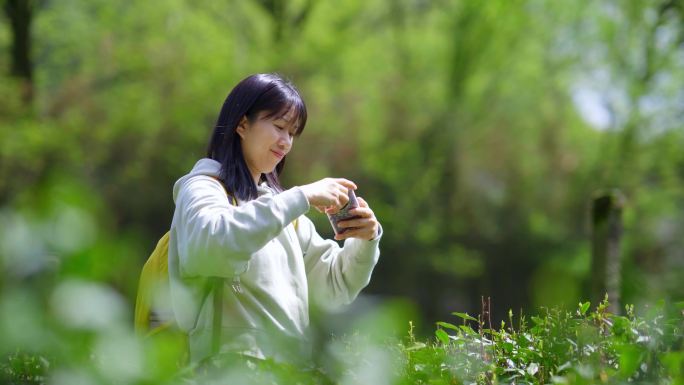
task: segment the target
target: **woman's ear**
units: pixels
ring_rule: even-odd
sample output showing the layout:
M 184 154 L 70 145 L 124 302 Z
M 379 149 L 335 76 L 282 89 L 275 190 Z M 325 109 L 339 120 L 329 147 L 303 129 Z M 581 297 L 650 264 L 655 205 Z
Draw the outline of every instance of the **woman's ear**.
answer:
M 244 139 L 244 135 L 249 125 L 249 122 L 245 115 L 243 116 L 238 124 L 237 128 L 236 129 L 237 134 L 243 139 Z

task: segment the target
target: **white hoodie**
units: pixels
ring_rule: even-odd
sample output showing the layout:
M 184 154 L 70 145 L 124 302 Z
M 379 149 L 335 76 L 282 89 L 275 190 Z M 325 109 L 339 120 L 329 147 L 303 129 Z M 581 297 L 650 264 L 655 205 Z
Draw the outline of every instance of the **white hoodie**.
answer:
M 258 199 L 238 202 L 237 206 L 232 204 L 223 187 L 217 180 L 221 167 L 219 162 L 206 158 L 198 161 L 190 173 L 179 179 L 174 185 L 173 196 L 176 206 L 170 232 L 169 253 L 169 270 L 172 306 L 178 325 L 189 334 L 190 358 L 195 363 L 211 354 L 213 304 L 211 298 L 203 300 L 203 289 L 209 277 L 224 277 L 221 352 L 236 352 L 256 357 L 292 360 L 292 354 L 308 354 L 307 332 L 309 321 L 309 298 L 327 308 L 350 303 L 369 282 L 372 271 L 379 257 L 379 235 L 373 240 L 347 239 L 341 249 L 335 241 L 322 239 L 305 213 L 309 210 L 309 204 L 303 192 L 298 187 L 276 194 L 265 184 L 258 186 Z M 232 284 L 235 276 L 239 276 L 241 290 L 235 290 Z M 298 218 L 296 227 L 292 222 Z

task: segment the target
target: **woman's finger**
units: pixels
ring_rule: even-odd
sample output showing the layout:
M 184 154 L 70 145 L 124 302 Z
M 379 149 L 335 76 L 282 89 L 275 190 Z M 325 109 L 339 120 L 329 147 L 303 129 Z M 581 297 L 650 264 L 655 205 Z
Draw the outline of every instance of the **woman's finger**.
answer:
M 349 228 L 341 234 L 336 235 L 334 239 L 341 240 L 351 238 L 358 238 L 367 240 L 372 238 L 375 235 L 372 233 L 372 229 L 360 228 Z
M 335 239 L 338 240 L 342 240 L 350 238 L 358 237 L 357 230 L 355 229 L 348 229 L 343 232 L 343 233 L 335 235 Z
M 338 227 L 345 228 L 355 228 L 364 227 L 368 225 L 368 224 L 372 224 L 370 220 L 367 218 L 359 218 L 357 219 L 351 219 L 345 220 L 338 222 Z
M 337 196 L 338 203 L 340 208 L 344 206 L 349 200 L 348 193 L 348 189 L 342 186 L 338 185 Z
M 358 216 L 362 217 L 367 218 L 373 217 L 373 213 L 370 209 L 363 207 L 358 207 L 356 208 L 348 210 L 350 214 L 354 216 Z
M 344 178 L 336 178 L 335 181 L 341 185 L 345 187 L 345 189 L 349 189 L 356 190 L 357 188 L 356 184 L 353 182 Z
M 375 226 L 375 221 L 369 218 L 362 218 L 360 219 L 354 219 L 342 221 L 338 222 L 338 227 L 345 229 L 345 232 L 349 230 L 358 231 L 362 231 L 366 230 L 371 231 Z

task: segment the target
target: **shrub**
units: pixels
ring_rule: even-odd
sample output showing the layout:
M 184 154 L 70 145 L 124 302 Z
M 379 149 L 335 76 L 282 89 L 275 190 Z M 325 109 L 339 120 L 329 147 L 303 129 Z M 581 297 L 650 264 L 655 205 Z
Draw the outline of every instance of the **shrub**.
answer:
M 403 346 L 405 357 L 405 383 L 430 384 L 476 383 L 481 384 L 508 383 L 544 384 L 549 383 L 574 384 L 600 383 L 605 384 L 632 383 L 684 383 L 684 355 L 682 331 L 683 323 L 681 304 L 678 309 L 666 309 L 664 303 L 658 304 L 641 317 L 635 315 L 633 306 L 626 306 L 626 317 L 607 313 L 607 300 L 603 300 L 593 312 L 589 312 L 590 303 L 581 303 L 575 312 L 553 309 L 541 309 L 540 315 L 527 318 L 521 315 L 516 326 L 510 311 L 508 323 L 504 322 L 496 329 L 486 323 L 483 317 L 476 318 L 460 313 L 452 313 L 462 320 L 462 324 L 437 322 L 436 343 L 426 344 L 409 339 L 409 343 Z

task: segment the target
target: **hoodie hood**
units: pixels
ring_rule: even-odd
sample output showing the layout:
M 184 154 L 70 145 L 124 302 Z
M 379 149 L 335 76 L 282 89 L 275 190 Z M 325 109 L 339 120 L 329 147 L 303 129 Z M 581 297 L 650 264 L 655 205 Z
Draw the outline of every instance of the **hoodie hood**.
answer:
M 215 178 L 219 178 L 221 167 L 221 163 L 215 160 L 208 158 L 203 158 L 198 160 L 190 172 L 177 180 L 174 185 L 173 192 L 173 199 L 175 204 L 179 192 L 184 183 L 190 178 L 196 176 L 207 176 Z M 272 191 L 265 181 L 261 185 L 257 186 L 257 191 L 259 196 L 272 193 Z
M 196 163 L 190 172 L 177 180 L 174 185 L 173 192 L 173 199 L 175 203 L 181 187 L 189 178 L 200 175 L 204 176 L 208 176 L 218 178 L 220 173 L 221 168 L 221 164 L 217 161 L 207 158 L 203 158 L 196 162 Z

